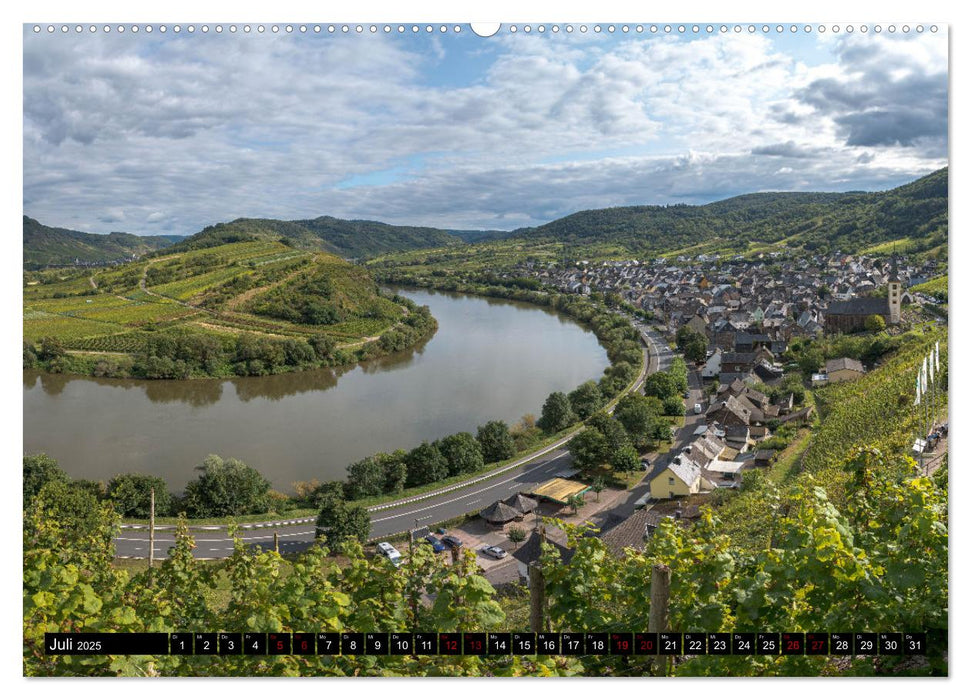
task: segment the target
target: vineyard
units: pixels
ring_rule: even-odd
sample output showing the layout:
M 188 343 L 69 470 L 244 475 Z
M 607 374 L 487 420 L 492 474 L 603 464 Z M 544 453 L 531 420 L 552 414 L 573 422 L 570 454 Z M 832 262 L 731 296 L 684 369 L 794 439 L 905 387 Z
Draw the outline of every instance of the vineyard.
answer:
M 854 449 L 864 444 L 871 444 L 887 453 L 906 453 L 920 432 L 920 408 L 913 405 L 915 394 L 915 378 L 922 360 L 939 340 L 941 344 L 941 370 L 938 379 L 941 413 L 947 412 L 947 330 L 942 328 L 935 328 L 910 342 L 882 365 L 858 380 L 825 387 L 816 392 L 817 405 L 823 420 L 803 458 L 803 470 L 817 474 L 832 489 L 830 496 L 837 498 L 839 486 L 847 478 L 842 466 Z
M 333 343 L 355 346 L 401 324 L 407 313 L 404 306 L 382 296 L 368 272 L 327 253 L 297 250 L 277 241 L 261 240 L 228 244 L 179 253 L 164 253 L 125 265 L 86 272 L 62 274 L 50 271 L 25 273 L 23 296 L 24 310 L 24 341 L 33 346 L 49 336 L 58 339 L 66 350 L 138 354 L 155 335 L 181 330 L 217 339 L 220 345 L 245 333 L 276 342 L 287 340 L 301 342 L 324 335 Z M 281 362 L 278 353 L 270 352 L 266 359 L 244 371 L 261 373 Z M 312 361 L 306 350 L 290 350 L 288 364 L 300 366 Z M 209 362 L 205 373 L 225 374 L 234 371 L 228 365 Z M 74 363 L 57 371 L 87 371 L 87 367 Z M 329 290 L 327 300 L 317 291 L 324 288 Z M 165 368 L 163 373 L 184 371 Z

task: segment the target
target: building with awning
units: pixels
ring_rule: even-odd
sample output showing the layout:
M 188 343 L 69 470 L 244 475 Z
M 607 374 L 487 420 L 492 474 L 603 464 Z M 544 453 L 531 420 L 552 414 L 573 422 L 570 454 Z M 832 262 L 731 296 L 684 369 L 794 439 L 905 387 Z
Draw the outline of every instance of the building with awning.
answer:
M 567 505 L 570 498 L 576 495 L 584 493 L 590 489 L 590 486 L 581 482 L 568 479 L 559 478 L 555 478 L 538 486 L 529 493 L 538 498 L 547 500 L 562 505 Z

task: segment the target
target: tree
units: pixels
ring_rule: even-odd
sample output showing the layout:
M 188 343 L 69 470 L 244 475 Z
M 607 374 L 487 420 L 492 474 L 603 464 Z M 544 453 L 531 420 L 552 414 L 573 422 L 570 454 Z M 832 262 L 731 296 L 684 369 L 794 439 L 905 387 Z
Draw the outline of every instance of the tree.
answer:
M 681 357 L 676 357 L 672 359 L 668 372 L 673 382 L 676 391 L 679 395 L 684 393 L 688 388 L 688 370 L 685 362 Z
M 408 453 L 405 461 L 407 469 L 407 478 L 406 485 L 411 486 L 418 486 L 442 480 L 448 475 L 448 465 L 437 446 L 425 441 Z
M 481 447 L 472 434 L 467 432 L 462 432 L 445 437 L 437 443 L 440 451 L 446 462 L 449 476 L 472 473 L 481 469 L 484 465 L 484 461 Z
M 798 364 L 803 374 L 807 377 L 816 372 L 818 372 L 824 361 L 823 355 L 820 350 L 813 348 L 808 348 L 803 351 L 798 360 Z
M 321 506 L 316 522 L 318 536 L 324 536 L 329 544 L 340 545 L 350 538 L 363 543 L 367 541 L 370 533 L 370 516 L 366 508 L 359 506 L 349 508 L 344 500 L 331 493 L 322 501 Z
M 664 414 L 668 416 L 681 416 L 685 415 L 685 405 L 680 396 L 670 396 L 664 400 Z
M 675 381 L 667 371 L 659 371 L 650 375 L 645 379 L 644 386 L 644 394 L 649 397 L 652 396 L 662 400 L 672 395 L 676 396 L 680 394 L 677 390 Z
M 570 393 L 568 397 L 574 413 L 582 420 L 586 420 L 603 406 L 603 397 L 597 384 L 591 380 L 582 384 Z
M 23 499 L 25 507 L 33 499 L 46 483 L 54 482 L 67 483 L 69 479 L 68 475 L 59 467 L 57 461 L 45 454 L 36 454 L 23 456 Z
M 693 362 L 703 362 L 706 356 L 708 341 L 706 335 L 686 325 L 678 330 L 676 337 L 676 343 L 678 348 L 683 354 L 686 359 Z
M 874 314 L 869 316 L 865 319 L 864 326 L 866 330 L 872 333 L 877 333 L 884 330 L 886 327 L 886 323 L 883 317 L 877 314 Z
M 155 488 L 155 515 L 164 516 L 170 513 L 172 501 L 172 496 L 167 490 L 167 485 L 164 479 L 156 476 L 137 474 L 122 474 L 114 477 L 108 483 L 106 493 L 107 498 L 113 502 L 116 511 L 123 516 L 141 518 L 149 518 L 151 509 L 151 489 Z
M 527 536 L 526 530 L 519 526 L 511 526 L 507 532 L 507 535 L 510 541 L 517 545 L 517 546 L 525 540 Z
M 603 434 L 597 429 L 593 427 L 586 427 L 568 443 L 568 448 L 573 458 L 574 465 L 582 471 L 588 471 L 599 468 L 609 460 L 609 445 Z
M 584 495 L 582 493 L 578 493 L 571 496 L 567 498 L 567 503 L 572 509 L 575 515 L 577 513 L 579 508 L 583 506 L 585 503 Z
M 380 495 L 384 491 L 385 481 L 385 471 L 384 466 L 376 456 L 370 456 L 348 466 L 347 470 L 348 474 L 347 480 L 349 496 L 352 500 Z
M 631 445 L 630 439 L 622 424 L 610 416 L 606 412 L 600 411 L 588 420 L 590 427 L 597 429 L 604 438 L 606 445 L 606 461 L 612 463 L 615 455 L 621 450 Z
M 627 445 L 618 450 L 615 454 L 611 456 L 611 465 L 615 471 L 626 474 L 632 471 L 636 471 L 640 464 L 639 457 L 633 446 Z
M 554 434 L 577 422 L 577 417 L 573 410 L 570 400 L 564 392 L 553 392 L 548 397 L 543 406 L 542 412 L 537 424 L 546 434 Z
M 600 493 L 606 489 L 606 480 L 601 476 L 599 476 L 592 482 L 591 489 L 596 495 L 596 499 L 598 503 L 600 499 Z
M 478 428 L 476 438 L 480 445 L 485 463 L 491 463 L 511 458 L 515 453 L 515 447 L 514 440 L 506 423 L 500 420 L 493 420 Z
M 652 406 L 652 402 L 647 397 L 635 394 L 628 394 L 618 401 L 614 414 L 615 419 L 621 424 L 635 445 L 643 446 L 648 442 L 654 425 L 659 419 L 659 412 Z M 663 410 L 663 404 L 660 410 Z
M 383 454 L 377 455 L 384 471 L 384 482 L 383 487 L 385 493 L 391 494 L 400 492 L 404 488 L 407 478 L 408 471 L 406 461 L 407 455 L 404 450 L 399 449 L 390 454 Z
M 256 470 L 235 459 L 223 459 L 216 455 L 209 455 L 203 464 L 195 468 L 202 473 L 196 479 L 188 483 L 185 490 L 185 505 L 187 514 L 191 517 L 219 517 L 229 515 L 241 515 L 268 512 L 270 482 Z

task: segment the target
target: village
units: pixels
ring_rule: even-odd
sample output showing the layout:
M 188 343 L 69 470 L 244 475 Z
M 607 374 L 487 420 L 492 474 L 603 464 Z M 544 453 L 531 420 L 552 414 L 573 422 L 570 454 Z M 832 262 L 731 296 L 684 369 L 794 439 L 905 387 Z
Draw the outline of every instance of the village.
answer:
M 904 308 L 910 304 L 937 304 L 935 299 L 907 290 L 933 276 L 934 263 L 908 264 L 895 254 L 889 259 L 838 254 L 791 259 L 773 253 L 752 261 L 704 254 L 691 259 L 590 263 L 582 260 L 566 267 L 525 262 L 503 276 L 531 276 L 561 291 L 582 295 L 614 293 L 637 310 L 674 346 L 680 330 L 689 329 L 704 340 L 704 354 L 690 359 L 684 424 L 672 429 L 671 446 L 662 454 L 642 454 L 643 477 L 632 489 L 602 488 L 592 495 L 590 482 L 568 467 L 549 481 L 489 505 L 474 518 L 440 534 L 448 544 L 473 548 L 488 579 L 496 585 L 527 583 L 530 566 L 541 556 L 543 541 L 555 547 L 564 562 L 572 557 L 564 531 L 543 523 L 543 517 L 591 525 L 612 553 L 621 557 L 629 547 L 639 551 L 665 517 L 686 526 L 700 517 L 700 508 L 723 490 L 740 489 L 747 472 L 771 468 L 796 431 L 812 423 L 814 407 L 803 391 L 790 391 L 793 366 L 783 364 L 782 356 L 795 341 L 863 330 L 874 315 L 892 332 L 900 325 Z M 843 357 L 825 360 L 805 383 L 811 387 L 857 379 L 867 371 L 858 359 Z M 423 530 L 420 538 L 438 542 L 437 536 Z

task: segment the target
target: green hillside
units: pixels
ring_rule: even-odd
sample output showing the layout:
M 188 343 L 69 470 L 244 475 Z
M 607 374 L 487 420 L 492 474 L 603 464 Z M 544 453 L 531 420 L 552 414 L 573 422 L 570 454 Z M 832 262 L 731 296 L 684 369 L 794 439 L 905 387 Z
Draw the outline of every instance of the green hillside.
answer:
M 908 253 L 933 252 L 946 257 L 948 203 L 948 172 L 945 168 L 906 185 L 884 192 L 813 193 L 779 192 L 748 194 L 705 205 L 639 206 L 582 211 L 538 227 L 518 230 L 513 240 L 553 240 L 575 246 L 623 246 L 630 254 L 641 257 L 656 254 L 717 252 L 724 253 L 743 253 L 763 250 L 800 248 L 807 250 L 856 252 L 885 242 L 908 239 Z
M 279 241 L 298 248 L 326 251 L 347 258 L 367 258 L 382 254 L 422 248 L 440 247 L 461 243 L 461 239 L 442 230 L 422 227 L 396 226 L 373 221 L 339 219 L 325 216 L 307 220 L 286 221 L 270 219 L 241 219 L 209 226 L 179 244 L 174 250 L 182 251 L 199 249 L 229 243 L 260 240 Z
M 300 250 L 277 241 L 259 239 L 160 255 L 136 262 L 91 272 L 26 271 L 23 295 L 24 315 L 25 367 L 38 366 L 51 371 L 92 372 L 113 376 L 176 377 L 201 375 L 264 374 L 297 368 L 343 364 L 407 347 L 434 329 L 434 318 L 404 299 L 382 295 L 368 271 L 327 252 Z M 96 367 L 97 360 L 110 359 L 108 366 Z M 178 366 L 152 360 L 183 361 Z
M 37 269 L 45 266 L 74 264 L 76 260 L 85 263 L 104 263 L 142 255 L 171 245 L 181 240 L 183 236 L 168 235 L 164 236 L 138 236 L 126 233 L 93 234 L 61 228 L 49 227 L 27 216 L 23 216 L 23 263 L 25 269 Z

